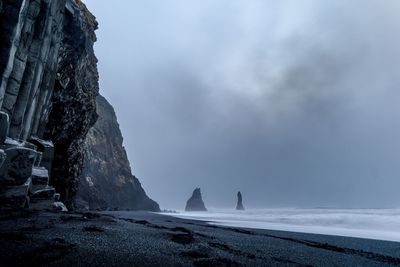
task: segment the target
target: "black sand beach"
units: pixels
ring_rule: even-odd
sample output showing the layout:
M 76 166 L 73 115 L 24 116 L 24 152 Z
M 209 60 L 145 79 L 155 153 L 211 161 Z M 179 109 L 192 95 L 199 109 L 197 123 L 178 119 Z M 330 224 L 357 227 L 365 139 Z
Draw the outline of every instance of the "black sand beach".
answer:
M 261 230 L 245 229 L 213 226 L 203 222 L 180 219 L 168 216 L 144 212 L 75 213 L 66 214 L 26 212 L 2 213 L 0 223 L 0 266 L 400 266 L 400 243 L 353 238 Z

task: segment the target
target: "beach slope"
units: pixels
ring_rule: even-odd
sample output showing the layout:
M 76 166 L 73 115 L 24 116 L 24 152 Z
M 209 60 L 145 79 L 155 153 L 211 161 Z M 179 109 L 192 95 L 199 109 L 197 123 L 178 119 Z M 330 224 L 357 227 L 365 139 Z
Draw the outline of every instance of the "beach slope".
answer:
M 134 212 L 70 213 L 65 214 L 25 212 L 2 213 L 0 217 L 0 258 L 1 266 L 171 266 L 400 266 L 400 243 L 355 238 L 236 228 L 225 227 L 210 225 L 205 222 L 188 220 L 147 212 Z

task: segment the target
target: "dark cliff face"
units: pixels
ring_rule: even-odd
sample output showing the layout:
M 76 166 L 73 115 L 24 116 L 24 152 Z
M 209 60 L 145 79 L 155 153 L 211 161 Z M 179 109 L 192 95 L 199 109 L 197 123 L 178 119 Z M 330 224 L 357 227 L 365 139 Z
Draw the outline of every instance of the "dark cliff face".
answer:
M 0 192 L 0 208 L 6 204 L 11 207 L 34 206 L 39 208 L 48 207 L 61 200 L 70 208 L 74 207 L 82 170 L 85 166 L 80 196 L 96 208 L 114 207 L 134 209 L 159 210 L 158 204 L 148 198 L 137 179 L 132 175 L 124 148 L 122 146 L 122 138 L 113 109 L 103 98 L 98 98 L 99 116 L 96 112 L 96 99 L 99 92 L 97 62 L 93 49 L 96 38 L 97 21 L 80 0 L 0 0 Z M 100 119 L 87 138 L 87 134 L 100 115 Z
M 95 31 L 97 27 L 97 23 L 94 17 L 80 1 L 67 3 L 67 11 L 64 19 L 63 36 L 58 59 L 57 76 L 51 101 L 52 104 L 44 134 L 45 138 L 53 141 L 55 146 L 55 154 L 52 171 L 52 183 L 61 194 L 61 198 L 69 207 L 73 206 L 73 202 L 79 185 L 79 176 L 83 167 L 85 151 L 85 138 L 88 131 L 93 126 L 97 119 L 96 108 L 96 98 L 99 89 L 98 82 L 97 61 L 93 49 L 93 45 L 96 40 Z
M 0 87 L 1 127 L 0 146 L 3 156 L 0 166 L 0 206 L 15 207 L 28 207 L 36 209 L 47 209 L 58 206 L 59 196 L 53 187 L 49 186 L 52 182 L 49 175 L 54 155 L 53 142 L 42 140 L 48 117 L 48 113 L 52 106 L 51 98 L 53 93 L 63 36 L 65 17 L 68 12 L 65 8 L 67 1 L 33 0 L 1 0 L 0 29 Z
M 2 0 L 2 10 L 0 18 L 0 73 L 1 77 L 0 90 L 0 102 L 1 110 L 7 113 L 10 119 L 9 132 L 9 137 L 16 139 L 26 139 L 33 135 L 38 135 L 45 128 L 46 113 L 51 105 L 49 99 L 52 95 L 56 72 L 60 45 L 63 34 L 63 26 L 65 10 L 65 1 L 51 1 L 39 0 L 33 1 L 11 0 Z
M 98 194 L 84 183 L 81 192 L 85 192 L 88 202 L 99 207 L 109 205 L 126 208 L 158 210 L 158 205 L 147 197 L 137 179 L 131 174 L 115 115 L 111 107 L 103 98 L 99 98 L 100 115 L 101 119 L 87 139 L 87 133 L 97 120 L 96 103 L 99 88 L 98 83 L 97 60 L 94 54 L 93 45 L 96 40 L 97 21 L 80 0 L 0 0 L 0 189 L 0 208 L 4 203 L 13 207 L 27 206 L 32 203 L 37 207 L 45 207 L 60 199 L 71 209 L 74 205 L 75 197 L 79 187 L 79 178 L 85 163 L 85 176 L 92 175 Z M 54 188 L 62 195 L 55 194 Z
M 97 112 L 99 117 L 93 128 L 91 128 L 86 138 L 87 152 L 84 170 L 81 176 L 80 187 L 78 195 L 79 199 L 87 202 L 91 209 L 112 209 L 116 208 L 123 209 L 160 211 L 157 203 L 150 199 L 146 194 L 137 178 L 132 174 L 126 152 L 123 146 L 123 139 L 113 107 L 107 101 L 103 96 L 97 96 Z

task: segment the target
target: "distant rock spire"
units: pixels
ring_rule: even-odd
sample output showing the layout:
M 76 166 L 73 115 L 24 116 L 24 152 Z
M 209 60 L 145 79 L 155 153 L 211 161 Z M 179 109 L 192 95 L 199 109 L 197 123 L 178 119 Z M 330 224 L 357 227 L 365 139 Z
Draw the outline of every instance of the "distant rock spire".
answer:
M 240 191 L 237 194 L 237 203 L 236 210 L 245 210 L 245 209 L 242 202 L 242 195 Z
M 196 188 L 193 192 L 192 196 L 189 199 L 186 204 L 185 211 L 207 211 L 207 210 L 202 199 L 200 188 Z

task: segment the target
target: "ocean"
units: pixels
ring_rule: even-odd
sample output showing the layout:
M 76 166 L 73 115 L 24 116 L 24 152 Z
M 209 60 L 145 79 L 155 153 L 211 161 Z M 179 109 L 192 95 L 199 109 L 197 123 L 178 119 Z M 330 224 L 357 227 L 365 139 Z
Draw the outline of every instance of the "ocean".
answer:
M 305 209 L 287 208 L 285 209 L 255 209 L 243 211 L 239 211 L 223 209 L 211 209 L 207 212 L 187 212 L 181 211 L 175 214 L 168 214 L 176 217 L 189 219 L 206 221 L 212 224 L 224 226 L 275 230 L 319 234 L 354 237 L 400 242 L 400 209 L 327 209 L 323 208 L 317 209 Z

